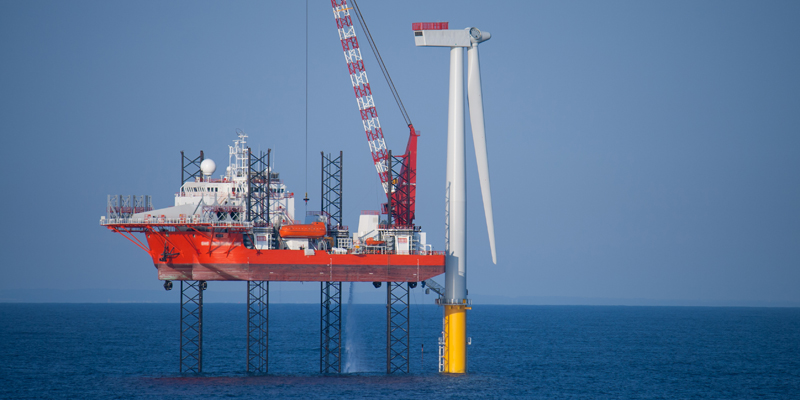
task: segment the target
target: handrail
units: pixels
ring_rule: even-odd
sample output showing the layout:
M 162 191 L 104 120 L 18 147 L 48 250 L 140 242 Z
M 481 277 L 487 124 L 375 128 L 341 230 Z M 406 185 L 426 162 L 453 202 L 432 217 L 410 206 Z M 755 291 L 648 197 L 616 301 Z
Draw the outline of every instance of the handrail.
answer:
M 109 218 L 101 217 L 100 222 L 100 226 L 117 225 L 155 225 L 159 226 L 182 225 L 196 225 L 228 227 L 253 227 L 253 222 L 249 221 L 219 221 L 206 218 L 196 218 L 192 216 L 187 216 L 182 218 L 164 218 L 160 217 L 146 218 Z

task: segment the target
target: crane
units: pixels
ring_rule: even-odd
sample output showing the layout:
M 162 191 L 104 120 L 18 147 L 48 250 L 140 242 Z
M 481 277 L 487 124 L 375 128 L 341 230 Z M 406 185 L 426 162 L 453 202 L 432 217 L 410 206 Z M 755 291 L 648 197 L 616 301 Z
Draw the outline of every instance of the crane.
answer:
M 372 158 L 384 192 L 387 196 L 387 203 L 383 205 L 383 212 L 389 216 L 389 224 L 399 226 L 413 226 L 415 214 L 417 136 L 420 134 L 414 128 L 394 86 L 355 1 L 351 0 L 354 7 L 349 6 L 347 0 L 331 0 L 334 17 L 348 70 Z M 386 145 L 361 52 L 350 12 L 352 9 L 364 29 L 367 39 L 375 54 L 379 65 L 408 126 L 410 131 L 405 153 L 398 157 L 392 156 Z M 401 162 L 399 173 L 393 171 L 391 158 L 398 158 Z

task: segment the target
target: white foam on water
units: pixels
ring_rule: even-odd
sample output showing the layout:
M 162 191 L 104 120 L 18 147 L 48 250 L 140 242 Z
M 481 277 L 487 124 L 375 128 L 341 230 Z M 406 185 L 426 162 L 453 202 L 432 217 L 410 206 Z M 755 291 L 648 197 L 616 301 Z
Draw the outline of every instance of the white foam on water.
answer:
M 350 282 L 347 306 L 345 316 L 344 343 L 345 341 L 344 351 L 345 355 L 343 372 L 348 373 L 363 372 L 363 347 L 362 338 L 359 331 L 357 318 L 352 306 L 354 302 L 354 282 Z

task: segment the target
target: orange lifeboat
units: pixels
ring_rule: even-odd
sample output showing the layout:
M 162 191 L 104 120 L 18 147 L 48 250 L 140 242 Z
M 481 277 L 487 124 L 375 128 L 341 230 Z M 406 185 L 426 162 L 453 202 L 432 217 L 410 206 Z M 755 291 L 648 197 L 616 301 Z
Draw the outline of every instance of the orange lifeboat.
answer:
M 280 236 L 284 238 L 320 238 L 326 235 L 326 225 L 322 222 L 314 222 L 310 224 L 303 224 L 285 225 L 280 228 Z
M 385 243 L 385 241 L 380 241 L 376 240 L 371 237 L 370 237 L 366 239 L 365 244 L 368 246 L 375 246 L 384 245 Z

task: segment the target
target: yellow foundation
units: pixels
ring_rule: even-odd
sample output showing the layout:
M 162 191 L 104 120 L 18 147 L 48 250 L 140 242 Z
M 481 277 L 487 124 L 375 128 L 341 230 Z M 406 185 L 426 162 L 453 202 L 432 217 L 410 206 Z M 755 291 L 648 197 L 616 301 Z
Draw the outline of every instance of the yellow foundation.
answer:
M 467 343 L 466 332 L 466 313 L 467 307 L 463 305 L 444 305 L 444 333 L 445 338 L 444 363 L 444 372 L 459 374 L 466 373 L 466 347 Z

